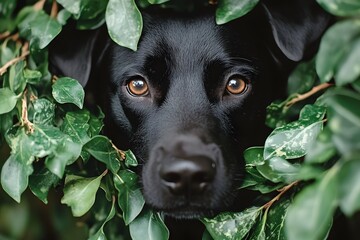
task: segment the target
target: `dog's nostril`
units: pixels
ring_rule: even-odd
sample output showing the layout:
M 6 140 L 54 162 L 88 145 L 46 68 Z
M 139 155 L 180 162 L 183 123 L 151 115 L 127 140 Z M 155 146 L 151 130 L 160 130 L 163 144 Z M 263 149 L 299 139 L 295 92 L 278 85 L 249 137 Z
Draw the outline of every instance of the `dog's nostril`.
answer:
M 193 160 L 183 159 L 179 159 L 173 160 L 162 165 L 160 169 L 160 176 L 162 179 L 164 185 L 169 189 L 171 193 L 175 195 L 200 194 L 204 191 L 213 180 L 215 176 L 215 168 L 212 160 L 207 158 L 200 158 Z

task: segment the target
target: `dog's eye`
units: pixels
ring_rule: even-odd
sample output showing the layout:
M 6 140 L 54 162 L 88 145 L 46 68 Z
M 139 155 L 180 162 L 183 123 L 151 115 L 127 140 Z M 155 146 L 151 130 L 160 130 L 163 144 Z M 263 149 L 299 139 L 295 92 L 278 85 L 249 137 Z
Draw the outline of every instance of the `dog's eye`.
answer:
M 147 83 L 142 79 L 132 79 L 127 85 L 127 89 L 130 94 L 134 96 L 143 96 L 147 94 L 149 90 L 148 87 Z
M 247 88 L 247 84 L 246 81 L 239 77 L 231 77 L 228 81 L 226 87 L 227 92 L 231 94 L 236 94 L 234 95 L 240 94 L 245 92 Z

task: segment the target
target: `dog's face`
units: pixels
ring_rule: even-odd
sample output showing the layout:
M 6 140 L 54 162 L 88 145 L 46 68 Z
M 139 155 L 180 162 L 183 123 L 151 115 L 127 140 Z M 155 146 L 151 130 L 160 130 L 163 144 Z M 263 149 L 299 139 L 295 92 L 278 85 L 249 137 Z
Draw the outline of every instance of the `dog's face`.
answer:
M 294 43 L 290 45 L 289 38 L 280 35 L 288 25 L 274 22 L 269 25 L 266 20 L 273 17 L 268 12 L 270 8 L 265 8 L 267 13 L 262 9 L 231 23 L 220 26 L 216 25 L 212 13 L 188 18 L 162 15 L 152 15 L 145 18 L 143 34 L 136 53 L 111 43 L 104 55 L 101 86 L 106 116 L 106 132 L 120 148 L 130 148 L 136 155 L 140 163 L 139 173 L 146 203 L 152 207 L 176 218 L 192 218 L 212 215 L 220 211 L 228 209 L 234 204 L 234 198 L 239 195 L 237 188 L 243 178 L 244 161 L 241 153 L 247 147 L 262 144 L 268 131 L 264 123 L 266 106 L 275 99 L 283 95 L 287 76 L 291 68 L 291 61 L 302 58 L 306 45 L 314 42 L 317 37 L 309 37 L 309 26 L 306 26 L 306 41 L 300 37 L 292 36 Z M 326 20 L 325 16 L 321 23 L 323 30 Z M 274 35 L 269 34 L 271 25 L 272 29 Z
M 248 21 L 241 21 L 237 25 L 217 26 L 212 15 L 185 19 L 165 19 L 158 17 L 154 20 L 148 19 L 145 23 L 146 28 L 136 53 L 114 45 L 111 51 L 110 100 L 110 119 L 116 123 L 119 129 L 127 127 L 130 133 L 130 147 L 141 162 L 143 191 L 147 203 L 153 207 L 173 216 L 186 218 L 207 215 L 226 208 L 230 206 L 236 193 L 236 188 L 243 176 L 241 171 L 243 163 L 242 152 L 245 147 L 262 143 L 266 131 L 264 126 L 265 108 L 283 89 L 284 84 L 280 84 L 283 77 L 262 40 L 258 31 L 252 30 Z

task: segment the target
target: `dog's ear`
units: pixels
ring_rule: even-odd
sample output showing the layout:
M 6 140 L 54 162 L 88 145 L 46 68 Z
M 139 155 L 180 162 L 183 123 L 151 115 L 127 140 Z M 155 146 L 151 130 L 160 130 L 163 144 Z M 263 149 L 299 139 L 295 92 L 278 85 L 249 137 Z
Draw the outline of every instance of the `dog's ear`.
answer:
M 100 62 L 107 48 L 108 44 L 105 37 L 106 32 L 102 28 L 95 30 L 77 30 L 74 23 L 69 23 L 51 44 L 49 48 L 49 68 L 52 73 L 58 76 L 64 76 L 71 77 L 79 81 L 82 86 L 86 85 L 94 69 Z
M 271 26 L 272 36 L 278 48 L 287 58 L 293 61 L 299 61 L 312 54 L 311 52 L 316 46 L 320 37 L 328 25 L 330 20 L 330 15 L 325 12 L 316 2 L 315 0 L 264 0 L 261 4 L 264 10 L 270 25 Z

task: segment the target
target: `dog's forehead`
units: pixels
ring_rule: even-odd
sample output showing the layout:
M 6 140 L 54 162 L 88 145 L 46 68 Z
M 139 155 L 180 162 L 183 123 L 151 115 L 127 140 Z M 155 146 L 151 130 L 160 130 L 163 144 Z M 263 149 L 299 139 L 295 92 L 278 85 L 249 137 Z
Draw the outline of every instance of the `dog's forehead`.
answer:
M 187 61 L 191 60 L 196 61 L 225 57 L 224 54 L 226 54 L 224 41 L 226 40 L 221 31 L 221 26 L 216 25 L 213 15 L 199 18 L 191 18 L 187 19 L 183 18 L 172 19 L 170 18 L 160 19 L 154 22 L 146 23 L 145 21 L 145 29 L 142 40 L 139 45 L 139 51 L 151 56 L 167 55 L 171 57 L 173 61 Z

